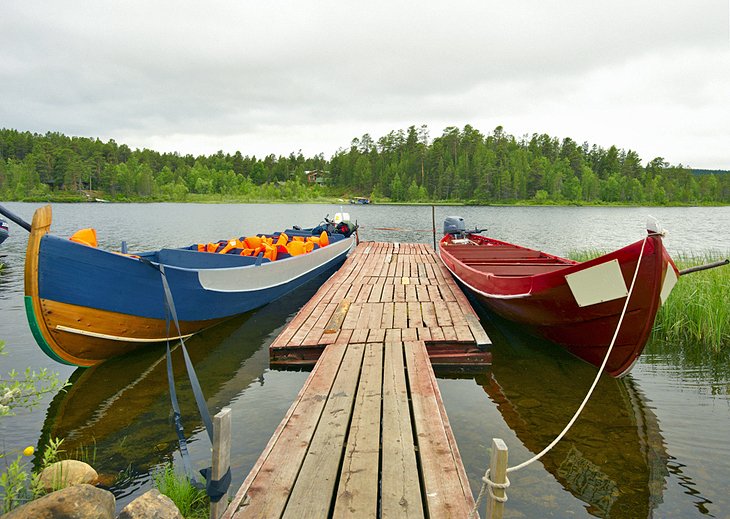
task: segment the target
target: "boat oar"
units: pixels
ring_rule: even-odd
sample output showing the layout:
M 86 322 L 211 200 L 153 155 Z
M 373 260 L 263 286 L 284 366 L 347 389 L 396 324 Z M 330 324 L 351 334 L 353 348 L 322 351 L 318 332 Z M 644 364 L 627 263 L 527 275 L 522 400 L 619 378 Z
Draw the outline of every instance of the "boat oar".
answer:
M 31 231 L 31 224 L 30 224 L 6 208 L 0 205 L 0 213 L 7 218 L 25 229 L 29 232 Z
M 679 271 L 680 276 L 696 272 L 710 269 L 730 264 L 730 259 L 723 260 L 702 265 L 689 268 Z

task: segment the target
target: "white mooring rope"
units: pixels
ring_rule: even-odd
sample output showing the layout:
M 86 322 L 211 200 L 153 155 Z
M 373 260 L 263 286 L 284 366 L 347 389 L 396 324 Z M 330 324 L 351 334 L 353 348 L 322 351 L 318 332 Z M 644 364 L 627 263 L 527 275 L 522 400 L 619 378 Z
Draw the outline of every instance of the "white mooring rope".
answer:
M 664 234 L 662 233 L 650 233 L 643 240 L 635 271 L 632 280 L 617 326 L 610 344 L 603 361 L 590 388 L 582 402 L 571 419 L 565 427 L 551 443 L 540 452 L 531 458 L 520 464 L 506 469 L 507 473 L 514 472 L 523 468 L 538 460 L 553 448 L 567 433 L 579 416 L 590 398 L 598 382 L 607 362 L 615 343 L 628 307 L 629 301 L 634 288 L 643 255 L 646 242 L 649 237 L 655 234 Z M 510 483 L 507 477 L 505 483 L 495 483 L 489 479 L 490 470 L 488 467 L 482 479 L 483 483 L 474 506 L 469 515 L 469 519 L 475 516 L 480 503 L 488 489 L 490 496 L 496 500 L 503 503 L 507 501 L 507 496 L 501 497 L 495 496 L 492 491 L 492 488 L 498 488 L 505 489 L 509 487 Z

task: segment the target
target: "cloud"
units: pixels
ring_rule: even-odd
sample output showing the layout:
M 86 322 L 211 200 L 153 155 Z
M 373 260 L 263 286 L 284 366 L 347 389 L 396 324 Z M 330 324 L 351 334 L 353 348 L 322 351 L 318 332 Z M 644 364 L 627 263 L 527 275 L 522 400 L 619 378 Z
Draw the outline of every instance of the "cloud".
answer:
M 727 99 L 721 86 L 727 82 L 729 44 L 727 6 L 713 0 L 681 1 L 550 2 L 531 0 L 503 3 L 479 1 L 433 2 L 387 2 L 377 0 L 369 3 L 284 1 L 195 3 L 191 2 L 13 2 L 4 5 L 0 31 L 0 125 L 16 128 L 109 138 L 135 146 L 195 153 L 240 149 L 244 153 L 332 152 L 366 131 L 375 136 L 414 124 L 428 123 L 434 136 L 446 125 L 470 123 L 486 132 L 501 123 L 513 134 L 547 131 L 561 137 L 601 139 L 598 144 L 638 149 L 642 156 L 657 153 L 674 162 L 689 162 L 717 167 L 730 166 L 730 151 L 720 151 L 701 136 L 727 136 Z M 688 138 L 687 120 L 700 122 Z M 686 136 L 687 148 L 676 146 Z

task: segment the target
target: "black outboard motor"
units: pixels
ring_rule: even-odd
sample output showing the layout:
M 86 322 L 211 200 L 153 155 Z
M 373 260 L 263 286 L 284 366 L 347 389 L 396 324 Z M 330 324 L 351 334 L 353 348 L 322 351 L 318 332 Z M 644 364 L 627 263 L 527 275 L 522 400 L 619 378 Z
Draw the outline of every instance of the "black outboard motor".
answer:
M 448 216 L 444 221 L 444 234 L 451 234 L 455 238 L 465 238 L 465 223 L 463 218 L 459 216 Z

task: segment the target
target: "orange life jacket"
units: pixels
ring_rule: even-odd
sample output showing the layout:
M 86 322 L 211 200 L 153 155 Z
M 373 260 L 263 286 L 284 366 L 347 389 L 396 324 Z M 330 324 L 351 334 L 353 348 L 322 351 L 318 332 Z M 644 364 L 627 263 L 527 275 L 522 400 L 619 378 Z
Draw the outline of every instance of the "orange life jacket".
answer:
M 82 229 L 74 233 L 69 239 L 74 242 L 96 248 L 98 244 L 95 229 L 91 228 L 85 228 L 87 229 Z
M 225 254 L 231 250 L 235 248 L 244 248 L 244 244 L 239 241 L 239 240 L 234 238 L 234 239 L 229 240 L 227 244 L 217 253 L 221 254 Z
M 305 245 L 303 241 L 297 240 L 295 239 L 288 243 L 286 247 L 288 252 L 292 256 L 297 256 L 305 253 Z
M 326 231 L 322 231 L 322 232 L 319 237 L 318 245 L 321 247 L 326 247 L 329 243 L 329 237 Z

